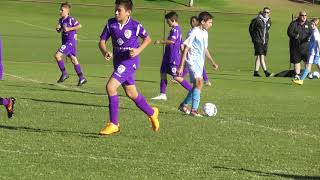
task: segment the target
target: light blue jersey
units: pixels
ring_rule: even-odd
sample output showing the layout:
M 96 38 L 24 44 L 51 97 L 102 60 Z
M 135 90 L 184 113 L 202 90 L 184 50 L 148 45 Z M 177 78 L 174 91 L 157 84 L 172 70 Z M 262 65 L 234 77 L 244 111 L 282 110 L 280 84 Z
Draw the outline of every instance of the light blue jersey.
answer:
M 308 63 L 311 64 L 319 64 L 319 50 L 318 43 L 320 40 L 320 36 L 319 32 L 317 28 L 316 28 L 314 29 L 313 30 L 312 35 L 310 40 L 308 50 L 309 56 Z
M 192 81 L 196 78 L 202 78 L 203 70 L 205 59 L 205 53 L 208 46 L 208 33 L 205 29 L 201 29 L 198 27 L 194 27 L 188 34 L 187 38 L 184 42 L 184 46 L 185 45 L 190 48 L 187 54 L 186 59 L 186 63 L 190 73 L 191 82 Z

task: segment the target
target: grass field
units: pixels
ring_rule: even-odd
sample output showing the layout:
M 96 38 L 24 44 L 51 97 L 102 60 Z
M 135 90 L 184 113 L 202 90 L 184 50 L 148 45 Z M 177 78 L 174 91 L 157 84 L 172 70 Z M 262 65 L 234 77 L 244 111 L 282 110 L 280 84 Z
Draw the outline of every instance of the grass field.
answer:
M 120 115 L 121 133 L 108 137 L 101 137 L 96 135 L 108 119 L 108 99 L 105 95 L 105 83 L 112 71 L 112 64 L 105 62 L 98 51 L 97 40 L 107 19 L 113 16 L 113 9 L 104 7 L 89 7 L 77 5 L 73 7 L 72 15 L 78 19 L 83 26 L 79 33 L 79 59 L 89 83 L 80 88 L 76 88 L 77 78 L 70 62 L 66 65 L 71 77 L 64 84 L 55 84 L 60 75 L 53 56 L 60 43 L 60 37 L 54 30 L 58 17 L 58 5 L 8 1 L 0 1 L 0 32 L 2 36 L 4 47 L 5 80 L 0 82 L 0 96 L 14 96 L 17 100 L 15 117 L 11 120 L 7 120 L 4 108 L 0 108 L 0 179 L 204 179 L 320 179 L 320 134 L 319 109 L 320 101 L 319 86 L 320 80 L 307 80 L 302 87 L 293 86 L 289 78 L 253 78 L 251 69 L 253 65 L 252 48 L 247 30 L 249 22 L 253 17 L 248 15 L 237 15 L 215 14 L 214 28 L 210 32 L 209 46 L 221 68 L 219 72 L 213 72 L 207 67 L 213 86 L 204 88 L 202 95 L 202 103 L 213 102 L 218 106 L 218 115 L 213 118 L 194 118 L 183 115 L 177 111 L 177 105 L 187 93 L 177 85 L 170 83 L 168 89 L 169 100 L 165 102 L 149 101 L 153 106 L 157 106 L 161 112 L 160 117 L 161 129 L 159 133 L 153 133 L 146 117 L 120 90 Z M 286 31 L 292 13 L 296 13 L 299 9 L 305 9 L 313 16 L 320 16 L 320 7 L 294 3 L 283 0 L 258 1 L 248 0 L 240 0 L 236 2 L 229 0 L 200 1 L 194 9 L 204 9 L 255 13 L 266 4 L 272 8 L 273 26 L 271 30 L 268 60 L 269 71 L 277 72 L 288 69 L 288 42 Z M 162 47 L 150 45 L 141 55 L 141 65 L 136 77 L 137 86 L 148 100 L 159 92 L 159 69 Z M 142 22 L 154 40 L 162 37 L 163 22 L 162 11 L 134 10 L 134 18 Z M 136 0 L 137 6 L 178 8 L 185 10 L 184 1 Z M 183 12 L 180 22 L 185 33 L 188 29 L 188 18 L 195 13 Z M 112 5 L 114 1 L 84 0 L 75 0 L 70 2 L 106 4 Z

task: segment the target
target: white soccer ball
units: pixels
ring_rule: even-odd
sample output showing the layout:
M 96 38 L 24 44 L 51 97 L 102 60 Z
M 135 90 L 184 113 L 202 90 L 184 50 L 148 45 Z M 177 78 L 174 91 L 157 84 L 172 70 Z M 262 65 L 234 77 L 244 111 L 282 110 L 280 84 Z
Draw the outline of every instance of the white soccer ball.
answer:
M 312 73 L 313 79 L 319 79 L 320 77 L 320 73 L 317 71 L 316 71 Z
M 203 110 L 204 115 L 211 117 L 212 116 L 216 116 L 217 112 L 217 108 L 215 104 L 211 103 L 205 103 L 203 106 L 202 110 Z

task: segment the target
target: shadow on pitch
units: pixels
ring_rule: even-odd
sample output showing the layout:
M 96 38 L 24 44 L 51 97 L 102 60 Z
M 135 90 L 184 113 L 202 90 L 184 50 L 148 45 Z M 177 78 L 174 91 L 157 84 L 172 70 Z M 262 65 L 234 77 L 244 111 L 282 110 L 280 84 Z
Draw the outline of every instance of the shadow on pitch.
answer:
M 263 81 L 268 79 L 270 78 L 265 78 L 262 80 L 258 80 L 242 79 L 227 78 L 225 77 L 216 77 L 214 78 L 213 79 L 213 80 L 217 79 L 226 80 L 234 80 L 242 82 L 250 82 L 257 83 L 272 84 L 279 84 L 284 85 L 288 86 L 286 85 L 290 85 L 292 84 L 291 81 L 285 82 L 281 82 L 267 81 Z M 273 78 L 272 76 L 270 79 Z
M 68 89 L 64 89 L 48 88 L 43 88 L 41 89 L 53 91 L 66 92 L 76 93 L 85 94 L 90 94 L 102 96 L 107 96 L 106 93 L 100 93 L 92 92 L 77 90 Z
M 28 127 L 20 126 L 16 126 L 0 125 L 0 128 L 3 129 L 18 131 L 32 132 L 39 133 L 55 133 L 66 134 L 71 135 L 69 134 L 74 134 L 86 137 L 95 138 L 99 138 L 104 136 L 101 136 L 96 133 L 81 132 L 77 131 L 58 130 L 56 130 L 44 129 Z
M 234 168 L 219 166 L 214 166 L 211 168 L 225 170 L 236 171 L 243 172 L 252 173 L 256 174 L 260 176 L 275 176 L 283 178 L 293 179 L 298 180 L 320 180 L 320 176 L 309 176 L 299 175 L 289 174 L 279 173 L 265 172 L 257 170 L 252 170 L 243 168 L 237 169 L 239 168 Z

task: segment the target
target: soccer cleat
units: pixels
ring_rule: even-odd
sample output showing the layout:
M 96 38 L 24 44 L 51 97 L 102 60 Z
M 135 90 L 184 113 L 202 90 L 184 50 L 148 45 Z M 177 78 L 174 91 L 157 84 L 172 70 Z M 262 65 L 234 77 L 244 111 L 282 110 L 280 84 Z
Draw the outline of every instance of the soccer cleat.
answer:
M 77 86 L 81 86 L 86 83 L 87 83 L 87 81 L 84 77 L 83 79 L 79 79 Z
M 300 77 L 297 73 L 294 77 L 294 80 L 300 80 Z
M 57 83 L 61 83 L 65 81 L 65 80 L 69 78 L 69 76 L 67 73 L 66 75 L 62 74 L 57 82 Z
M 161 93 L 161 94 L 155 97 L 151 98 L 153 100 L 162 100 L 166 101 L 167 99 L 167 98 L 166 94 Z
M 256 77 L 260 77 L 262 76 L 258 73 L 254 73 L 254 75 L 252 76 Z
M 292 80 L 294 84 L 301 85 L 303 85 L 303 80 L 295 79 Z
M 199 113 L 197 111 L 197 110 L 191 110 L 190 115 L 196 117 L 204 117 Z
M 14 113 L 14 106 L 16 99 L 13 97 L 9 97 L 8 100 L 9 98 L 9 103 L 6 107 L 5 105 L 7 112 L 7 114 L 8 118 L 12 118 L 12 117 Z
M 178 110 L 179 110 L 184 113 L 186 114 L 190 114 L 190 111 L 188 107 L 186 106 L 188 105 L 180 104 L 179 108 L 178 106 Z
M 267 77 L 273 77 L 274 75 L 274 73 L 267 72 L 265 75 Z
M 160 125 L 158 118 L 159 114 L 159 112 L 158 108 L 154 107 L 151 108 L 154 110 L 154 114 L 153 115 L 149 117 L 150 123 L 151 121 L 152 129 L 155 131 L 159 131 Z
M 207 86 L 211 86 L 212 85 L 210 81 L 208 80 L 203 83 Z
M 104 128 L 100 130 L 99 135 L 108 135 L 119 132 L 120 130 L 120 129 L 119 125 L 116 125 L 111 122 L 107 123 L 106 127 L 104 127 Z

